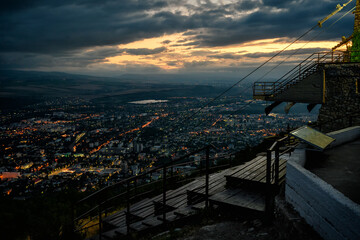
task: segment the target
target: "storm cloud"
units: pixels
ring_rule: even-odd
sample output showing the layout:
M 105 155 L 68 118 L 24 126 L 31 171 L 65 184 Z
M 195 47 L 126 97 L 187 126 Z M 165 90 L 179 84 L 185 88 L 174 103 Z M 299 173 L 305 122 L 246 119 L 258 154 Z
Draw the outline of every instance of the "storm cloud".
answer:
M 0 13 L 0 68 L 31 68 L 37 66 L 46 66 L 57 64 L 84 66 L 103 61 L 107 58 L 125 54 L 132 55 L 151 55 L 167 52 L 167 47 L 118 49 L 116 45 L 129 43 L 148 38 L 164 36 L 165 34 L 182 33 L 186 40 L 174 42 L 167 40 L 163 41 L 164 45 L 175 46 L 188 46 L 192 48 L 226 46 L 255 40 L 286 37 L 291 38 L 297 37 L 315 24 L 322 18 L 334 10 L 338 1 L 324 0 L 314 1 L 306 0 L 277 1 L 273 0 L 213 1 L 142 0 L 129 0 L 125 1 L 111 0 L 98 1 L 94 0 L 6 0 L 1 2 Z M 329 31 L 321 35 L 318 39 L 340 39 L 342 35 L 351 35 L 353 16 L 349 14 Z M 227 58 L 238 59 L 238 55 L 224 54 L 209 56 L 213 58 Z M 184 65 L 188 67 L 207 65 L 203 62 L 192 62 Z

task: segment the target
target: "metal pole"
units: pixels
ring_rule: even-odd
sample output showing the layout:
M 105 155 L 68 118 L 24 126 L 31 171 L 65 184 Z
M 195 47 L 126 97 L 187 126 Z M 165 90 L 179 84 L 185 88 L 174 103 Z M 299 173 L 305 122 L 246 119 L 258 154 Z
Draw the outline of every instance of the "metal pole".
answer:
M 277 187 L 279 183 L 279 143 L 278 141 L 275 147 L 275 183 Z
M 205 182 L 206 190 L 206 209 L 208 209 L 209 203 L 209 199 L 208 201 L 209 195 L 209 152 L 210 150 L 209 145 L 206 149 L 206 184 Z
M 271 184 L 271 154 L 272 154 L 271 150 L 267 150 L 267 155 L 266 170 L 266 183 L 267 185 Z
M 170 190 L 173 186 L 174 181 L 173 176 L 173 165 L 171 165 L 171 170 L 170 175 L 171 173 L 170 184 Z
M 271 151 L 269 150 L 267 150 L 266 170 L 266 189 L 265 206 L 265 210 L 267 219 L 270 223 L 271 219 L 272 212 L 271 203 Z
M 99 240 L 103 239 L 102 238 L 102 215 L 101 204 L 100 202 L 98 207 L 99 213 Z
M 163 169 L 163 221 L 165 224 L 166 218 L 166 166 L 164 166 Z
M 127 201 L 127 205 L 126 220 L 127 230 L 127 234 L 129 234 L 130 226 L 130 181 L 127 181 L 127 196 L 126 194 Z
M 71 208 L 73 209 L 71 209 L 72 213 L 72 220 L 71 227 L 73 232 L 75 232 L 75 214 L 76 216 L 75 209 L 75 203 L 73 203 Z

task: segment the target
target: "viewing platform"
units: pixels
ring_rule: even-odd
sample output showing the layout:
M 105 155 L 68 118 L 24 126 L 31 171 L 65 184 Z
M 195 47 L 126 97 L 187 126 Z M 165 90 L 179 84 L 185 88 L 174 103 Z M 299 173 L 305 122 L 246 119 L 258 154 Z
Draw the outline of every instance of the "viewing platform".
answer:
M 206 187 L 207 180 L 205 176 L 198 177 L 192 181 L 180 187 L 166 191 L 166 203 L 162 204 L 164 195 L 160 194 L 154 197 L 144 199 L 133 204 L 127 210 L 126 208 L 106 217 L 101 220 L 102 224 L 102 228 L 101 239 L 118 239 L 127 235 L 137 233 L 141 234 L 159 231 L 170 225 L 175 226 L 184 224 L 190 219 L 194 218 L 205 209 L 216 209 L 220 211 L 229 207 L 234 210 L 246 212 L 264 219 L 266 218 L 267 204 L 267 191 L 269 186 L 267 180 L 267 171 L 268 157 L 270 156 L 270 186 L 273 190 L 278 189 L 279 183 L 284 182 L 286 171 L 286 162 L 289 157 L 288 153 L 280 155 L 276 151 L 265 153 L 260 154 L 255 158 L 238 166 L 232 167 L 208 175 L 208 190 Z M 277 163 L 278 165 L 278 173 L 275 173 Z M 91 239 L 99 239 L 99 235 Z

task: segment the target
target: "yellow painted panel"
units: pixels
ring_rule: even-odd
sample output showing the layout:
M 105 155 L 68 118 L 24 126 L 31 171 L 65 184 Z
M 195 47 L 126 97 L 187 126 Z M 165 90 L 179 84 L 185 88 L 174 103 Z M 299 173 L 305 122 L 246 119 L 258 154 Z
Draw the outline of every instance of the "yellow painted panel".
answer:
M 311 145 L 321 149 L 322 150 L 327 147 L 330 143 L 334 141 L 335 139 L 328 136 L 314 129 L 307 126 L 303 126 L 289 133 L 292 135 L 310 144 Z

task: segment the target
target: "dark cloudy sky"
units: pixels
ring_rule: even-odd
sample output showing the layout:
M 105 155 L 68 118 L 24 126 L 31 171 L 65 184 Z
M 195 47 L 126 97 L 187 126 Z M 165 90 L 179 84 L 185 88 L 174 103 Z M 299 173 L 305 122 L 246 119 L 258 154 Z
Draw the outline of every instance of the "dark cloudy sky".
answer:
M 299 36 L 335 9 L 336 4 L 348 1 L 334 0 L 296 0 L 290 1 L 264 0 L 122 0 L 2 0 L 0 4 L 0 69 L 13 69 L 72 72 L 102 75 L 119 75 L 127 73 L 171 73 L 212 72 L 230 72 L 254 66 L 288 44 L 295 37 Z M 349 14 L 306 46 L 304 52 L 309 53 L 330 48 L 340 41 L 343 35 L 347 36 L 352 33 L 353 23 L 353 14 Z M 341 12 L 324 25 L 329 25 L 344 13 L 356 5 L 354 0 Z M 319 29 L 300 42 L 293 46 L 288 53 L 301 46 L 320 31 Z

